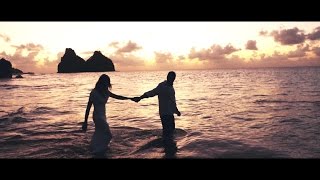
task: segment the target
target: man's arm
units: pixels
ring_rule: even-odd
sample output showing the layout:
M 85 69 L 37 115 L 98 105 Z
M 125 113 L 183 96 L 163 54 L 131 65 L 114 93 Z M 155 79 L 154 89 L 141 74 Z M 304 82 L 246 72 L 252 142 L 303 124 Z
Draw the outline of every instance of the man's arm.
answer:
M 132 99 L 133 101 L 138 102 L 142 99 L 146 98 L 153 97 L 159 94 L 159 84 L 157 87 L 150 91 L 146 92 L 142 95 L 139 97 L 135 97 Z
M 146 92 L 141 96 L 139 97 L 142 99 L 146 98 L 153 97 L 159 94 L 159 86 L 157 86 L 157 87 L 150 91 Z
M 179 116 L 181 116 L 181 113 L 178 109 L 176 105 L 176 114 Z
M 175 107 L 175 113 L 179 116 L 181 116 L 181 114 L 177 107 L 176 103 L 176 99 L 174 93 L 171 97 L 171 101 L 172 100 Z

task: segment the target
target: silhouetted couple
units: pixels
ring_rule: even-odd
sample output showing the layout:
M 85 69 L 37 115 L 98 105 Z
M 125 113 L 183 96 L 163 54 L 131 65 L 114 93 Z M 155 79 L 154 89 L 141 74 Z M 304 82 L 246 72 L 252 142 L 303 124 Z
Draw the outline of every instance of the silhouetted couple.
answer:
M 110 129 L 106 119 L 106 110 L 105 106 L 107 102 L 109 97 L 121 100 L 125 100 L 129 99 L 133 101 L 138 102 L 142 99 L 152 97 L 158 95 L 159 107 L 159 112 L 161 120 L 162 126 L 162 137 L 165 149 L 165 155 L 170 158 L 174 156 L 177 150 L 176 144 L 173 139 L 175 128 L 175 123 L 174 114 L 181 115 L 176 105 L 175 91 L 173 85 L 176 75 L 174 71 L 170 71 L 167 76 L 167 80 L 159 83 L 157 87 L 152 90 L 145 93 L 142 96 L 130 98 L 114 94 L 110 91 L 111 87 L 111 82 L 109 76 L 105 74 L 101 75 L 99 79 L 96 84 L 95 88 L 91 91 L 85 114 L 85 119 L 82 128 L 85 132 L 87 129 L 87 125 L 89 113 L 91 108 L 92 104 L 94 105 L 93 118 L 95 125 L 95 131 L 92 137 L 91 144 L 90 146 L 93 154 L 97 156 L 103 156 L 105 153 L 112 137 Z

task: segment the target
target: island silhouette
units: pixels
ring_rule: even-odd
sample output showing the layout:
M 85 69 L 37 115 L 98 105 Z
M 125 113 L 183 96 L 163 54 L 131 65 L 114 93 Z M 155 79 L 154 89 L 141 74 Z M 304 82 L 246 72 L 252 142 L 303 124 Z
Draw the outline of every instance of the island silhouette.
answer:
M 115 71 L 115 68 L 113 63 L 112 60 L 105 56 L 99 51 L 94 51 L 93 55 L 86 61 L 77 55 L 74 50 L 70 48 L 66 48 L 65 53 L 61 58 L 61 61 L 58 65 L 58 73 L 67 73 L 88 72 L 100 72 Z
M 12 78 L 13 75 L 15 75 L 19 76 L 20 79 L 22 77 L 21 74 L 24 74 L 23 71 L 20 70 L 16 68 L 13 68 L 11 63 L 10 61 L 3 58 L 1 58 L 0 61 L 0 78 Z

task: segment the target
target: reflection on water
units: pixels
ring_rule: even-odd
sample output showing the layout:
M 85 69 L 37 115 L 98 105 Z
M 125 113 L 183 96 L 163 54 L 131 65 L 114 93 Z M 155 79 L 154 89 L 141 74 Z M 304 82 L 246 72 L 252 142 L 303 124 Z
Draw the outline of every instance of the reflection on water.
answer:
M 277 68 L 273 69 L 250 69 L 228 70 L 194 71 L 177 71 L 177 77 L 174 85 L 176 92 L 177 103 L 183 116 L 176 117 L 177 134 L 173 143 L 177 148 L 176 152 L 166 149 L 161 139 L 161 124 L 159 115 L 157 97 L 144 99 L 138 103 L 130 101 L 121 101 L 110 98 L 107 107 L 107 120 L 111 127 L 114 138 L 111 143 L 107 158 L 235 158 L 267 157 L 320 158 L 320 135 L 320 68 Z M 89 144 L 94 128 L 91 111 L 89 118 L 88 132 L 84 133 L 80 131 L 90 90 L 93 88 L 101 73 L 78 73 L 68 74 L 25 75 L 24 79 L 0 80 L 0 87 L 0 137 L 0 158 L 90 158 Z M 112 91 L 116 94 L 127 96 L 137 96 L 155 87 L 166 78 L 167 71 L 155 72 L 106 72 L 111 77 Z

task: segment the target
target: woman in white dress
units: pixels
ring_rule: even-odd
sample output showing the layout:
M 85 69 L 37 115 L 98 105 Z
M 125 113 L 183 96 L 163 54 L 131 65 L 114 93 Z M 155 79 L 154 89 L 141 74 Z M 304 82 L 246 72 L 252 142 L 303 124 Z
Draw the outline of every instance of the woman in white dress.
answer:
M 111 84 L 109 76 L 105 74 L 102 74 L 96 84 L 94 89 L 91 91 L 89 99 L 86 110 L 84 124 L 83 122 L 82 128 L 85 132 L 87 129 L 88 117 L 92 104 L 94 105 L 93 118 L 95 125 L 95 131 L 92 137 L 90 146 L 93 154 L 98 155 L 104 155 L 107 149 L 109 143 L 112 138 L 112 135 L 110 131 L 109 126 L 106 120 L 106 107 L 105 107 L 109 97 L 121 100 L 132 99 L 130 98 L 114 94 L 108 90 L 111 89 Z

